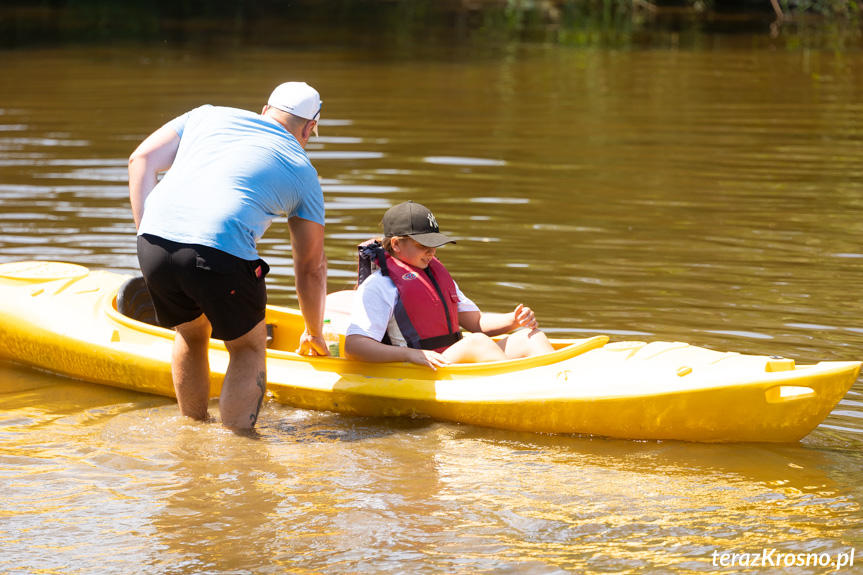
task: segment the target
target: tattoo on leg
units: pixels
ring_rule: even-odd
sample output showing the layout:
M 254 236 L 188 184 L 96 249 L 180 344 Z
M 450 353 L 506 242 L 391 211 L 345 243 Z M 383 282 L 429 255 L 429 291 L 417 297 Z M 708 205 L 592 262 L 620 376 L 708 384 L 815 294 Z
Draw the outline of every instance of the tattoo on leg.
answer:
M 253 426 L 256 424 L 261 407 L 264 399 L 266 388 L 266 373 L 263 371 L 258 373 L 257 380 L 257 385 L 260 389 L 260 395 L 255 413 L 250 415 L 251 426 Z

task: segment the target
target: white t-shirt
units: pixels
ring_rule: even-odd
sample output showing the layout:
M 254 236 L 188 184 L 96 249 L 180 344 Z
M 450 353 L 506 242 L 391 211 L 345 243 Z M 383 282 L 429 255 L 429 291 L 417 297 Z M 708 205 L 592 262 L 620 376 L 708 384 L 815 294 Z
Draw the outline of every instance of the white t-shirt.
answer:
M 406 346 L 394 317 L 394 311 L 398 296 L 398 289 L 389 277 L 384 277 L 378 269 L 358 287 L 353 299 L 350 324 L 345 335 L 363 335 L 380 342 L 388 330 L 393 345 Z M 459 301 L 457 305 L 458 312 L 480 311 L 478 307 L 462 293 L 456 283 L 456 290 Z

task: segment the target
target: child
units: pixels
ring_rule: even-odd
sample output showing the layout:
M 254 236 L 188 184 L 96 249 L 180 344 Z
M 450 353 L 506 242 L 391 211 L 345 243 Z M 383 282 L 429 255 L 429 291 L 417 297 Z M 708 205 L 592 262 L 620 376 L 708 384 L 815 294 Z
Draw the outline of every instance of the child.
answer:
M 482 313 L 477 306 L 462 293 L 446 269 L 435 257 L 436 248 L 455 241 L 442 234 L 432 213 L 420 204 L 406 202 L 389 209 L 383 217 L 384 238 L 382 247 L 378 242 L 361 245 L 360 283 L 354 298 L 350 324 L 346 333 L 345 354 L 350 359 L 372 362 L 406 361 L 435 368 L 453 363 L 470 363 L 512 359 L 550 352 L 553 348 L 544 333 L 539 330 L 532 310 L 519 304 L 513 312 L 505 314 Z M 507 333 L 519 327 L 526 328 L 497 341 L 489 337 Z M 370 259 L 377 261 L 380 269 L 371 274 Z M 470 333 L 463 337 L 459 325 Z

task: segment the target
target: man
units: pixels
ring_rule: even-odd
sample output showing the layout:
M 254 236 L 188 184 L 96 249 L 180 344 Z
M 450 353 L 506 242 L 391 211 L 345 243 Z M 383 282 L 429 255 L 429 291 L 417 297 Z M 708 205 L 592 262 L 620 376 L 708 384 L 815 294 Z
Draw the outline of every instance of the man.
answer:
M 181 414 L 200 420 L 208 419 L 209 387 L 208 338 L 224 339 L 230 357 L 222 388 L 220 409 L 223 426 L 233 429 L 254 428 L 266 390 L 265 276 L 270 267 L 258 257 L 256 243 L 276 217 L 287 215 L 299 302 L 306 326 L 297 353 L 329 355 L 322 335 L 326 288 L 326 259 L 324 253 L 324 200 L 317 174 L 304 151 L 310 137 L 316 133 L 322 104 L 318 92 L 303 82 L 288 82 L 276 87 L 260 115 L 232 108 L 201 106 L 173 120 L 146 138 L 129 158 L 130 201 L 138 233 L 138 258 L 161 326 L 176 329 L 172 357 L 172 375 Z M 168 170 L 160 182 L 156 176 Z

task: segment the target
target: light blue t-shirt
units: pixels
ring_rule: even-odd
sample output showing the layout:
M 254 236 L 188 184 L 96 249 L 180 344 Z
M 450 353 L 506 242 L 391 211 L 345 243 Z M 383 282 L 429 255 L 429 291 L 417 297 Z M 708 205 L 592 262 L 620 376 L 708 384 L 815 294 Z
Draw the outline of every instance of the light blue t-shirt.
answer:
M 274 219 L 281 216 L 298 217 L 324 225 L 324 200 L 317 173 L 298 141 L 272 118 L 237 109 L 204 105 L 167 123 L 181 138 L 174 164 L 146 199 L 139 234 L 151 234 L 172 241 L 210 246 L 247 260 L 257 260 L 257 243 Z

